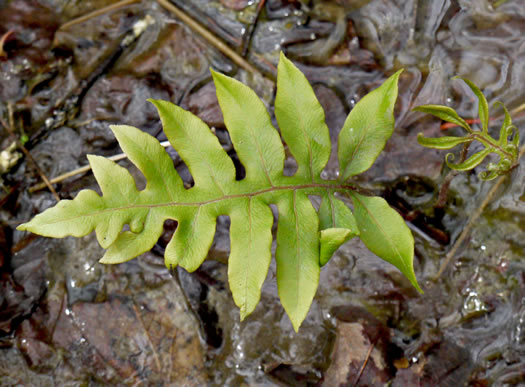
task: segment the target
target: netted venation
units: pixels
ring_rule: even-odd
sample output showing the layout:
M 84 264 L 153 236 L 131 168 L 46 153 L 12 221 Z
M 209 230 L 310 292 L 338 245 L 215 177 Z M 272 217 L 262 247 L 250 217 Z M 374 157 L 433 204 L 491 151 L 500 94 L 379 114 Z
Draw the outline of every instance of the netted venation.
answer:
M 172 269 L 178 265 L 189 271 L 195 271 L 207 257 L 215 235 L 218 215 L 230 216 L 230 254 L 228 266 L 228 280 L 233 297 L 243 319 L 253 311 L 258 303 L 271 260 L 273 214 L 270 206 L 274 204 L 278 207 L 276 262 L 277 266 L 277 284 L 281 301 L 296 331 L 305 318 L 317 289 L 321 267 L 341 244 L 358 233 L 359 221 L 364 225 L 368 205 L 355 206 L 361 217 L 357 223 L 350 209 L 334 195 L 334 190 L 342 188 L 343 181 L 325 181 L 319 176 L 330 156 L 330 140 L 322 109 L 306 79 L 291 62 L 282 57 L 278 72 L 278 94 L 276 112 L 282 135 L 298 165 L 295 176 L 284 176 L 284 146 L 263 103 L 250 88 L 237 81 L 213 72 L 218 98 L 232 143 L 246 174 L 244 179 L 237 181 L 234 163 L 207 125 L 196 116 L 168 102 L 151 100 L 158 110 L 168 139 L 187 166 L 195 182 L 192 188 L 186 189 L 169 156 L 155 138 L 131 126 L 112 126 L 113 131 L 122 149 L 145 176 L 147 184 L 144 190 L 138 191 L 134 180 L 128 171 L 114 163 L 98 156 L 90 156 L 90 162 L 102 192 L 102 197 L 90 190 L 83 191 L 72 201 L 63 201 L 19 228 L 50 236 L 83 236 L 94 230 L 101 245 L 108 249 L 100 262 L 107 263 L 124 262 L 150 250 L 162 235 L 164 222 L 168 219 L 177 220 L 177 227 L 165 250 L 165 265 Z M 359 143 L 351 152 L 359 166 L 345 165 L 346 178 L 363 169 Z M 313 207 L 308 195 L 318 195 L 323 198 L 318 212 Z M 371 207 L 378 206 L 383 210 L 383 203 L 372 202 Z M 390 84 L 387 95 L 398 90 Z M 399 219 L 395 218 L 392 227 L 398 227 Z M 125 224 L 130 226 L 130 231 L 122 231 Z M 373 157 L 368 157 L 365 164 L 371 164 Z M 377 229 L 381 222 L 372 225 Z M 389 101 L 396 100 L 390 94 Z
M 136 187 L 135 182 L 128 170 L 120 166 L 114 162 L 100 156 L 88 155 L 88 159 L 90 163 L 93 173 L 99 185 L 102 192 L 100 211 L 94 214 L 98 219 L 95 229 L 98 241 L 102 247 L 107 249 L 117 238 L 125 224 L 130 224 L 130 228 L 135 232 L 140 232 L 142 227 L 140 220 L 143 220 L 147 213 L 147 209 L 139 208 L 132 209 L 131 211 L 124 210 L 120 211 L 107 211 L 107 210 L 121 207 L 128 202 L 137 202 L 139 197 L 139 192 Z M 91 219 L 94 215 L 85 215 Z
M 92 213 L 99 213 L 104 210 L 104 205 L 99 195 L 95 192 L 91 190 L 81 190 L 73 200 L 62 200 L 55 206 L 38 215 L 29 222 L 19 226 L 18 229 L 30 231 L 46 237 L 62 238 L 68 236 L 81 237 L 86 235 L 93 231 L 97 225 L 98 219 L 85 215 Z
M 119 234 L 115 241 L 106 251 L 103 257 L 100 261 L 102 263 L 110 263 L 110 264 L 126 262 L 148 251 L 150 251 L 158 240 L 163 231 L 163 223 L 166 218 L 163 212 L 157 209 L 149 209 L 144 220 L 142 232 L 136 233 L 129 231 L 125 231 Z
M 165 262 L 167 267 L 171 268 L 178 265 L 190 272 L 195 271 L 202 263 L 206 258 L 209 250 L 212 244 L 216 229 L 216 221 L 217 215 L 213 205 L 202 205 L 182 208 L 176 208 L 177 212 L 173 214 L 173 219 L 178 220 L 178 226 L 172 238 L 168 244 L 165 251 Z
M 221 74 L 212 71 L 213 78 L 216 88 L 217 96 L 232 143 L 240 160 L 244 167 L 246 172 L 245 182 L 249 184 L 256 184 L 260 186 L 274 186 L 283 177 L 284 155 L 284 148 L 278 132 L 273 126 L 267 110 L 263 103 L 251 89 L 238 81 Z
M 275 106 L 275 114 L 282 136 L 298 165 L 296 175 L 311 181 L 317 179 L 329 160 L 331 149 L 331 143 L 328 128 L 325 121 L 325 113 L 317 99 L 311 86 L 306 78 L 281 52 L 278 68 L 279 73 Z
M 357 224 L 350 208 L 339 199 L 335 197 L 333 190 L 327 190 L 326 194 L 323 198 L 319 210 L 320 248 L 320 265 L 322 266 L 327 263 L 339 247 L 353 237 L 359 235 L 359 230 Z
M 232 160 L 223 149 L 217 138 L 203 121 L 193 114 L 169 102 L 149 99 L 157 109 L 162 122 L 164 131 L 168 139 L 187 166 L 195 182 L 191 195 L 194 200 L 196 196 L 203 198 L 207 196 L 223 196 L 232 192 L 235 188 L 235 168 Z
M 358 235 L 359 231 L 354 217 L 349 207 L 343 202 L 335 196 L 333 190 L 327 190 L 327 194 L 323 196 L 319 211 L 320 230 L 331 228 L 345 228 Z
M 123 125 L 113 125 L 110 127 L 118 141 L 121 148 L 137 168 L 142 172 L 145 177 L 147 182 L 146 187 L 141 194 L 144 198 L 150 192 L 152 197 L 147 199 L 153 199 L 157 202 L 168 201 L 174 201 L 186 192 L 182 180 L 174 168 L 173 161 L 166 151 L 154 137 L 134 127 Z M 127 201 L 133 203 L 132 199 Z
M 360 238 L 369 250 L 386 261 L 392 264 L 400 270 L 418 291 L 422 292 L 417 282 L 415 275 L 413 266 L 414 242 L 412 235 L 402 217 L 393 209 L 388 204 L 382 197 L 369 197 L 352 192 L 350 195 L 354 206 L 354 213 L 356 221 L 360 231 Z M 406 260 L 404 257 L 410 257 Z
M 228 262 L 228 273 L 230 289 L 236 304 L 240 309 L 241 320 L 251 313 L 259 302 L 262 286 L 267 274 L 271 260 L 271 254 L 273 215 L 268 203 L 256 197 L 249 197 L 236 202 L 229 215 L 231 222 L 230 230 L 231 250 Z
M 317 289 L 320 272 L 319 255 L 320 251 L 318 231 L 319 220 L 316 212 L 307 195 L 303 192 L 296 190 L 283 194 L 277 202 L 278 210 L 277 246 L 275 255 L 277 266 L 277 281 L 279 296 L 282 304 L 289 316 L 296 331 L 307 314 Z
M 344 181 L 369 169 L 384 148 L 394 129 L 394 107 L 398 93 L 398 79 L 402 71 L 401 69 L 385 81 L 381 86 L 364 96 L 350 112 L 338 136 L 339 180 Z

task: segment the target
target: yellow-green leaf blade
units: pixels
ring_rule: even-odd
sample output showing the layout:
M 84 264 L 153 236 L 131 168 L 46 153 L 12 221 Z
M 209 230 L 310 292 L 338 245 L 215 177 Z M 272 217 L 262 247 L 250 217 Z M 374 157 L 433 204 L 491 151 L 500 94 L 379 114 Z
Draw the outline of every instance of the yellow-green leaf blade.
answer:
M 284 193 L 278 202 L 279 217 L 278 221 L 276 258 L 277 266 L 277 280 L 278 290 L 281 302 L 292 323 L 293 327 L 297 331 L 307 314 L 318 286 L 320 271 L 319 254 L 318 219 L 315 210 L 305 193 L 295 191 Z
M 88 155 L 88 159 L 90 163 L 93 173 L 103 193 L 102 200 L 104 204 L 104 209 L 98 213 L 94 213 L 88 217 L 93 217 L 97 220 L 96 229 L 97 239 L 103 248 L 108 248 L 116 239 L 125 224 L 129 223 L 133 223 L 133 219 L 145 215 L 145 209 L 141 209 L 117 210 L 122 204 L 127 202 L 136 203 L 139 199 L 139 192 L 136 187 L 134 179 L 127 170 L 114 162 L 100 156 Z M 85 214 L 85 218 L 89 215 Z
M 214 212 L 210 206 L 201 205 L 181 208 L 178 208 L 172 219 L 178 220 L 178 225 L 173 237 L 166 247 L 165 254 L 165 262 L 167 267 L 172 268 L 179 265 L 190 272 L 195 271 L 202 263 L 206 258 L 209 250 L 212 244 L 216 229 L 216 217 Z
M 422 133 L 419 133 L 417 139 L 418 143 L 423 146 L 430 148 L 437 149 L 450 149 L 458 145 L 463 143 L 472 142 L 474 139 L 467 137 L 462 137 L 446 136 L 435 138 L 424 137 Z
M 329 130 L 325 122 L 325 114 L 323 109 L 316 97 L 311 85 L 301 71 L 281 52 L 280 61 L 278 66 L 277 91 L 275 105 L 275 114 L 282 135 L 298 165 L 297 175 L 311 180 L 319 176 L 329 159 L 331 150 Z
M 166 200 L 172 201 L 184 191 L 183 183 L 180 177 L 173 167 L 173 161 L 156 138 L 134 127 L 123 125 L 112 125 L 110 127 L 118 141 L 121 148 L 127 156 L 145 176 L 147 182 L 146 191 L 155 191 L 157 201 Z
M 252 313 L 259 301 L 262 285 L 267 275 L 271 259 L 272 232 L 273 216 L 268 205 L 256 198 L 249 198 L 238 204 L 230 214 L 231 224 L 230 228 L 231 242 L 231 251 L 228 261 L 228 279 L 231 292 L 236 304 L 240 309 L 241 320 Z
M 149 100 L 157 108 L 162 121 L 164 130 L 168 139 L 186 163 L 195 182 L 195 187 L 207 191 L 218 191 L 223 195 L 229 193 L 235 178 L 235 168 L 231 159 L 226 153 L 220 144 L 218 139 L 201 119 L 189 112 L 167 101 Z
M 97 214 L 104 210 L 105 206 L 101 197 L 95 192 L 91 190 L 81 190 L 74 200 L 62 200 L 54 206 L 35 216 L 31 221 L 22 224 L 17 227 L 17 230 L 24 231 L 29 231 L 46 237 L 61 238 L 68 236 L 81 237 L 86 235 L 93 231 L 97 223 L 97 219 L 92 215 Z
M 130 260 L 152 249 L 162 233 L 164 217 L 162 211 L 154 210 L 147 210 L 144 220 L 144 224 L 141 231 L 137 233 L 130 231 L 126 231 L 120 234 L 113 244 L 109 247 L 100 261 L 101 263 L 112 264 L 122 263 Z
M 353 176 L 361 173 L 370 168 L 386 144 L 394 129 L 394 107 L 398 93 L 398 79 L 402 69 L 389 78 L 379 87 L 366 95 L 357 103 L 348 116 L 339 134 L 338 145 L 338 153 L 340 180 L 344 181 Z
M 465 82 L 474 93 L 478 99 L 478 106 L 479 116 L 482 127 L 482 131 L 484 134 L 488 134 L 489 111 L 488 107 L 488 103 L 484 95 L 478 87 L 474 83 L 469 80 L 465 78 L 460 78 Z
M 238 156 L 246 171 L 246 181 L 264 185 L 274 186 L 276 182 L 283 174 L 284 158 L 284 148 L 277 130 L 273 127 L 270 117 L 264 105 L 254 91 L 237 80 L 212 71 L 213 78 L 216 86 L 217 97 L 223 113 L 225 123 Z
M 448 167 L 455 170 L 461 171 L 465 171 L 470 170 L 474 168 L 480 164 L 491 152 L 492 148 L 487 148 L 483 150 L 472 155 L 467 159 L 463 162 L 457 164 L 453 164 L 454 156 L 452 153 L 447 154 L 445 160 Z
M 352 237 L 356 235 L 350 230 L 345 228 L 329 228 L 320 231 L 320 265 L 323 266 L 328 262 L 338 248 Z
M 449 122 L 462 127 L 471 134 L 472 130 L 466 121 L 458 115 L 456 111 L 452 108 L 445 106 L 428 104 L 430 105 L 422 105 L 414 108 L 413 110 L 433 115 L 439 118 L 444 121 Z
M 323 196 L 319 211 L 320 230 L 331 228 L 346 228 L 356 235 L 360 234 L 359 233 L 356 221 L 349 207 L 339 199 L 334 196 L 332 192 L 328 192 L 326 196 Z
M 350 239 L 358 235 L 359 231 L 354 217 L 349 207 L 344 203 L 333 195 L 333 192 L 328 191 L 326 196 L 323 197 L 319 210 L 319 227 L 321 231 L 320 238 L 321 249 L 320 252 L 320 263 L 322 267 L 327 263 L 338 248 L 344 243 Z
M 392 264 L 399 269 L 418 291 L 422 292 L 417 282 L 415 275 L 413 266 L 414 248 L 414 240 L 410 230 L 400 215 L 393 209 L 388 204 L 385 200 L 379 197 L 369 197 L 358 194 L 354 192 L 351 195 L 354 205 L 354 213 L 360 232 L 360 238 L 369 250 L 384 260 Z

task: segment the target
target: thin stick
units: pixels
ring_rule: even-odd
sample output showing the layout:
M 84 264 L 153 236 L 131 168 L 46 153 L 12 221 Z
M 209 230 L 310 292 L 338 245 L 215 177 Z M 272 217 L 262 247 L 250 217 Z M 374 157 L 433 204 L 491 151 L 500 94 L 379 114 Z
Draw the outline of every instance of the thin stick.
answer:
M 437 203 L 433 206 L 436 208 L 442 208 L 445 206 L 450 185 L 454 177 L 458 175 L 459 171 L 451 169 L 447 174 L 443 180 L 438 196 Z M 470 146 L 470 143 L 463 144 L 458 163 L 463 163 L 466 159 L 468 154 L 468 150 Z
M 0 57 L 7 57 L 7 54 L 4 49 L 4 46 L 7 41 L 15 32 L 14 30 L 8 30 L 0 39 Z
M 265 0 L 260 0 L 257 6 L 255 17 L 253 23 L 249 26 L 247 34 L 245 35 L 245 39 L 243 39 L 241 47 L 242 47 L 242 56 L 245 57 L 247 55 L 256 26 L 260 17 L 260 15 L 265 3 Z
M 167 0 L 157 0 L 158 3 L 172 13 L 185 24 L 200 35 L 216 48 L 232 60 L 235 64 L 249 72 L 262 75 L 261 72 L 252 65 L 220 39 L 214 35 L 192 18 L 183 11 L 171 3 Z
M 15 133 L 15 128 L 13 107 L 11 102 L 7 103 L 8 114 L 9 124 L 5 124 L 2 120 L 2 125 L 4 126 L 16 143 L 18 147 L 25 155 L 32 164 L 42 180 L 44 181 L 44 186 L 47 186 L 57 201 L 60 201 L 60 197 L 52 186 L 47 177 L 41 169 L 30 153 L 20 141 Z
M 370 345 L 364 361 L 354 382 L 352 387 L 356 387 L 357 386 L 367 364 L 370 358 L 370 357 L 375 345 L 375 342 L 372 342 Z
M 87 172 L 91 170 L 90 164 L 85 166 L 81 167 L 58 176 L 48 181 L 52 184 L 60 182 L 70 177 Z M 124 152 L 119 154 L 106 158 L 112 161 L 118 161 L 127 158 L 127 156 Z M 34 192 L 46 188 L 47 184 L 40 183 L 29 188 L 28 192 Z M 168 140 L 160 143 L 164 147 L 172 146 L 171 145 Z
M 434 282 L 438 280 L 454 257 L 457 251 L 460 247 L 470 232 L 474 224 L 481 215 L 492 199 L 498 189 L 502 184 L 507 176 L 500 176 L 499 178 L 491 188 L 487 194 L 487 195 L 481 204 L 471 217 L 450 251 L 448 252 L 444 261 L 441 265 L 439 270 L 437 274 L 434 279 Z M 525 143 L 520 149 L 518 160 L 525 154 Z
M 122 0 L 118 2 L 94 11 L 69 21 L 60 26 L 59 30 L 67 29 L 74 25 L 79 24 L 91 19 L 102 15 L 112 11 L 134 3 L 140 2 L 142 0 Z

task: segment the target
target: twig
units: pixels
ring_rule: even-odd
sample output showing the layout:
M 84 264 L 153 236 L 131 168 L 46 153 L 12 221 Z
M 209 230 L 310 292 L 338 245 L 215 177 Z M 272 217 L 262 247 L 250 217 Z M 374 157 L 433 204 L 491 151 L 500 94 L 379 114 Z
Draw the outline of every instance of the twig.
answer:
M 167 0 L 157 0 L 158 3 L 166 9 L 171 12 L 184 23 L 193 30 L 199 34 L 212 45 L 232 60 L 235 64 L 249 72 L 262 75 L 260 71 L 247 61 L 240 55 L 232 49 L 225 43 L 206 29 L 183 11 L 171 3 Z
M 460 173 L 456 170 L 450 170 L 447 174 L 443 180 L 438 196 L 437 203 L 433 206 L 436 208 L 443 208 L 446 203 L 448 191 L 453 178 Z M 470 143 L 463 144 L 458 163 L 463 163 L 466 159 L 468 154 L 468 150 L 470 146 Z
M 502 184 L 507 176 L 500 176 L 499 178 L 490 189 L 482 203 L 472 215 L 469 220 L 467 224 L 451 249 L 447 254 L 445 259 L 443 263 L 442 263 L 438 272 L 434 279 L 434 282 L 438 280 L 454 257 L 457 251 L 470 232 L 474 224 L 481 215 L 492 199 L 498 189 Z M 518 160 L 525 154 L 525 143 L 520 149 Z
M 367 352 L 365 360 L 364 360 L 362 365 L 356 378 L 352 386 L 355 387 L 357 386 L 367 364 L 370 358 L 370 357 L 375 345 L 375 341 L 371 343 Z
M 70 177 L 81 174 L 87 172 L 91 170 L 90 164 L 85 166 L 81 167 L 63 174 L 51 179 L 49 182 L 53 184 L 60 182 Z M 112 161 L 118 161 L 127 158 L 127 156 L 124 152 L 119 154 L 106 158 Z M 48 185 L 40 183 L 29 188 L 28 192 L 34 192 L 44 188 Z M 172 146 L 171 145 L 168 140 L 160 143 L 164 147 Z
M 57 201 L 60 201 L 60 197 L 52 186 L 47 177 L 41 169 L 30 153 L 20 141 L 15 133 L 15 128 L 13 107 L 11 102 L 7 102 L 8 115 L 9 123 L 7 124 L 2 121 L 2 124 L 17 144 L 18 148 L 23 152 L 28 159 L 33 165 L 40 177 L 44 182 L 44 186 L 47 186 Z
M 249 27 L 242 42 L 241 48 L 242 56 L 246 58 L 250 45 L 256 26 L 260 17 L 260 15 L 265 3 L 265 0 L 259 0 L 253 22 Z
M 58 30 L 62 30 L 67 29 L 74 25 L 79 24 L 91 19 L 107 13 L 112 11 L 134 3 L 140 2 L 142 0 L 122 0 L 118 2 L 94 11 L 69 21 L 60 26 Z
M 8 39 L 13 35 L 15 31 L 13 30 L 8 30 L 0 39 L 0 58 L 6 58 L 7 56 L 7 54 L 4 49 L 4 46 Z

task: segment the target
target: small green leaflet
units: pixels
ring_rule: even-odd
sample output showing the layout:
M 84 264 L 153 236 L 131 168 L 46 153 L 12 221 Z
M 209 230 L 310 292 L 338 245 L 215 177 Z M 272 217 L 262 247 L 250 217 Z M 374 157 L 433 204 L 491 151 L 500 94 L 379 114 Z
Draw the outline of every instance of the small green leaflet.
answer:
M 495 102 L 502 106 L 505 116 L 500 131 L 499 141 L 489 135 L 489 115 L 488 102 L 479 88 L 468 79 L 460 78 L 469 86 L 478 99 L 478 107 L 481 131 L 473 130 L 466 121 L 459 116 L 455 110 L 447 106 L 435 105 L 422 105 L 413 109 L 419 111 L 433 115 L 445 121 L 453 123 L 465 129 L 467 135 L 463 137 L 446 136 L 437 138 L 428 138 L 419 133 L 417 140 L 421 146 L 437 149 L 450 149 L 460 144 L 467 146 L 474 140 L 481 142 L 486 148 L 455 164 L 453 162 L 455 157 L 452 153 L 448 153 L 445 158 L 446 165 L 453 170 L 462 171 L 471 170 L 483 162 L 485 158 L 492 153 L 499 156 L 498 164 L 489 163 L 485 171 L 481 172 L 479 176 L 483 180 L 490 180 L 507 173 L 516 165 L 518 160 L 519 132 L 513 124 L 509 112 L 501 102 Z M 508 137 L 512 137 L 510 143 Z
M 81 191 L 74 200 L 64 200 L 17 228 L 50 237 L 83 236 L 94 230 L 101 246 L 107 249 L 100 262 L 111 264 L 125 262 L 151 249 L 160 237 L 165 219 L 177 220 L 178 226 L 165 251 L 165 262 L 168 267 L 180 266 L 189 271 L 195 271 L 206 258 L 213 241 L 218 215 L 229 215 L 231 222 L 230 231 L 231 249 L 228 266 L 229 286 L 242 319 L 252 313 L 258 303 L 271 260 L 273 214 L 269 204 L 277 205 L 278 212 L 277 247 L 275 252 L 278 290 L 281 301 L 296 332 L 305 318 L 316 293 L 321 268 L 339 247 L 349 239 L 359 235 L 370 250 L 398 268 L 420 292 L 413 269 L 413 237 L 401 217 L 380 198 L 359 195 L 347 179 L 369 168 L 383 148 L 394 128 L 393 109 L 397 96 L 398 71 L 354 107 L 339 137 L 338 155 L 341 172 L 339 180 L 324 180 L 320 176 L 330 157 L 331 144 L 323 110 L 306 78 L 285 56 L 280 55 L 275 112 L 281 133 L 273 127 L 270 117 L 262 102 L 250 88 L 231 78 L 212 71 L 218 99 L 235 150 L 246 171 L 246 178 L 237 182 L 234 164 L 207 125 L 191 113 L 166 101 L 150 100 L 158 110 L 167 138 L 188 167 L 196 185 L 186 190 L 169 156 L 155 138 L 133 127 L 120 125 L 111 128 L 124 152 L 146 177 L 147 187 L 139 192 L 129 172 L 115 163 L 99 156 L 87 156 L 103 195 L 90 190 Z M 281 135 L 298 165 L 295 176 L 283 176 L 285 154 Z M 310 200 L 311 195 L 322 197 L 321 206 L 317 212 Z M 337 193 L 353 201 L 355 213 L 338 197 Z M 130 231 L 121 231 L 127 223 Z

